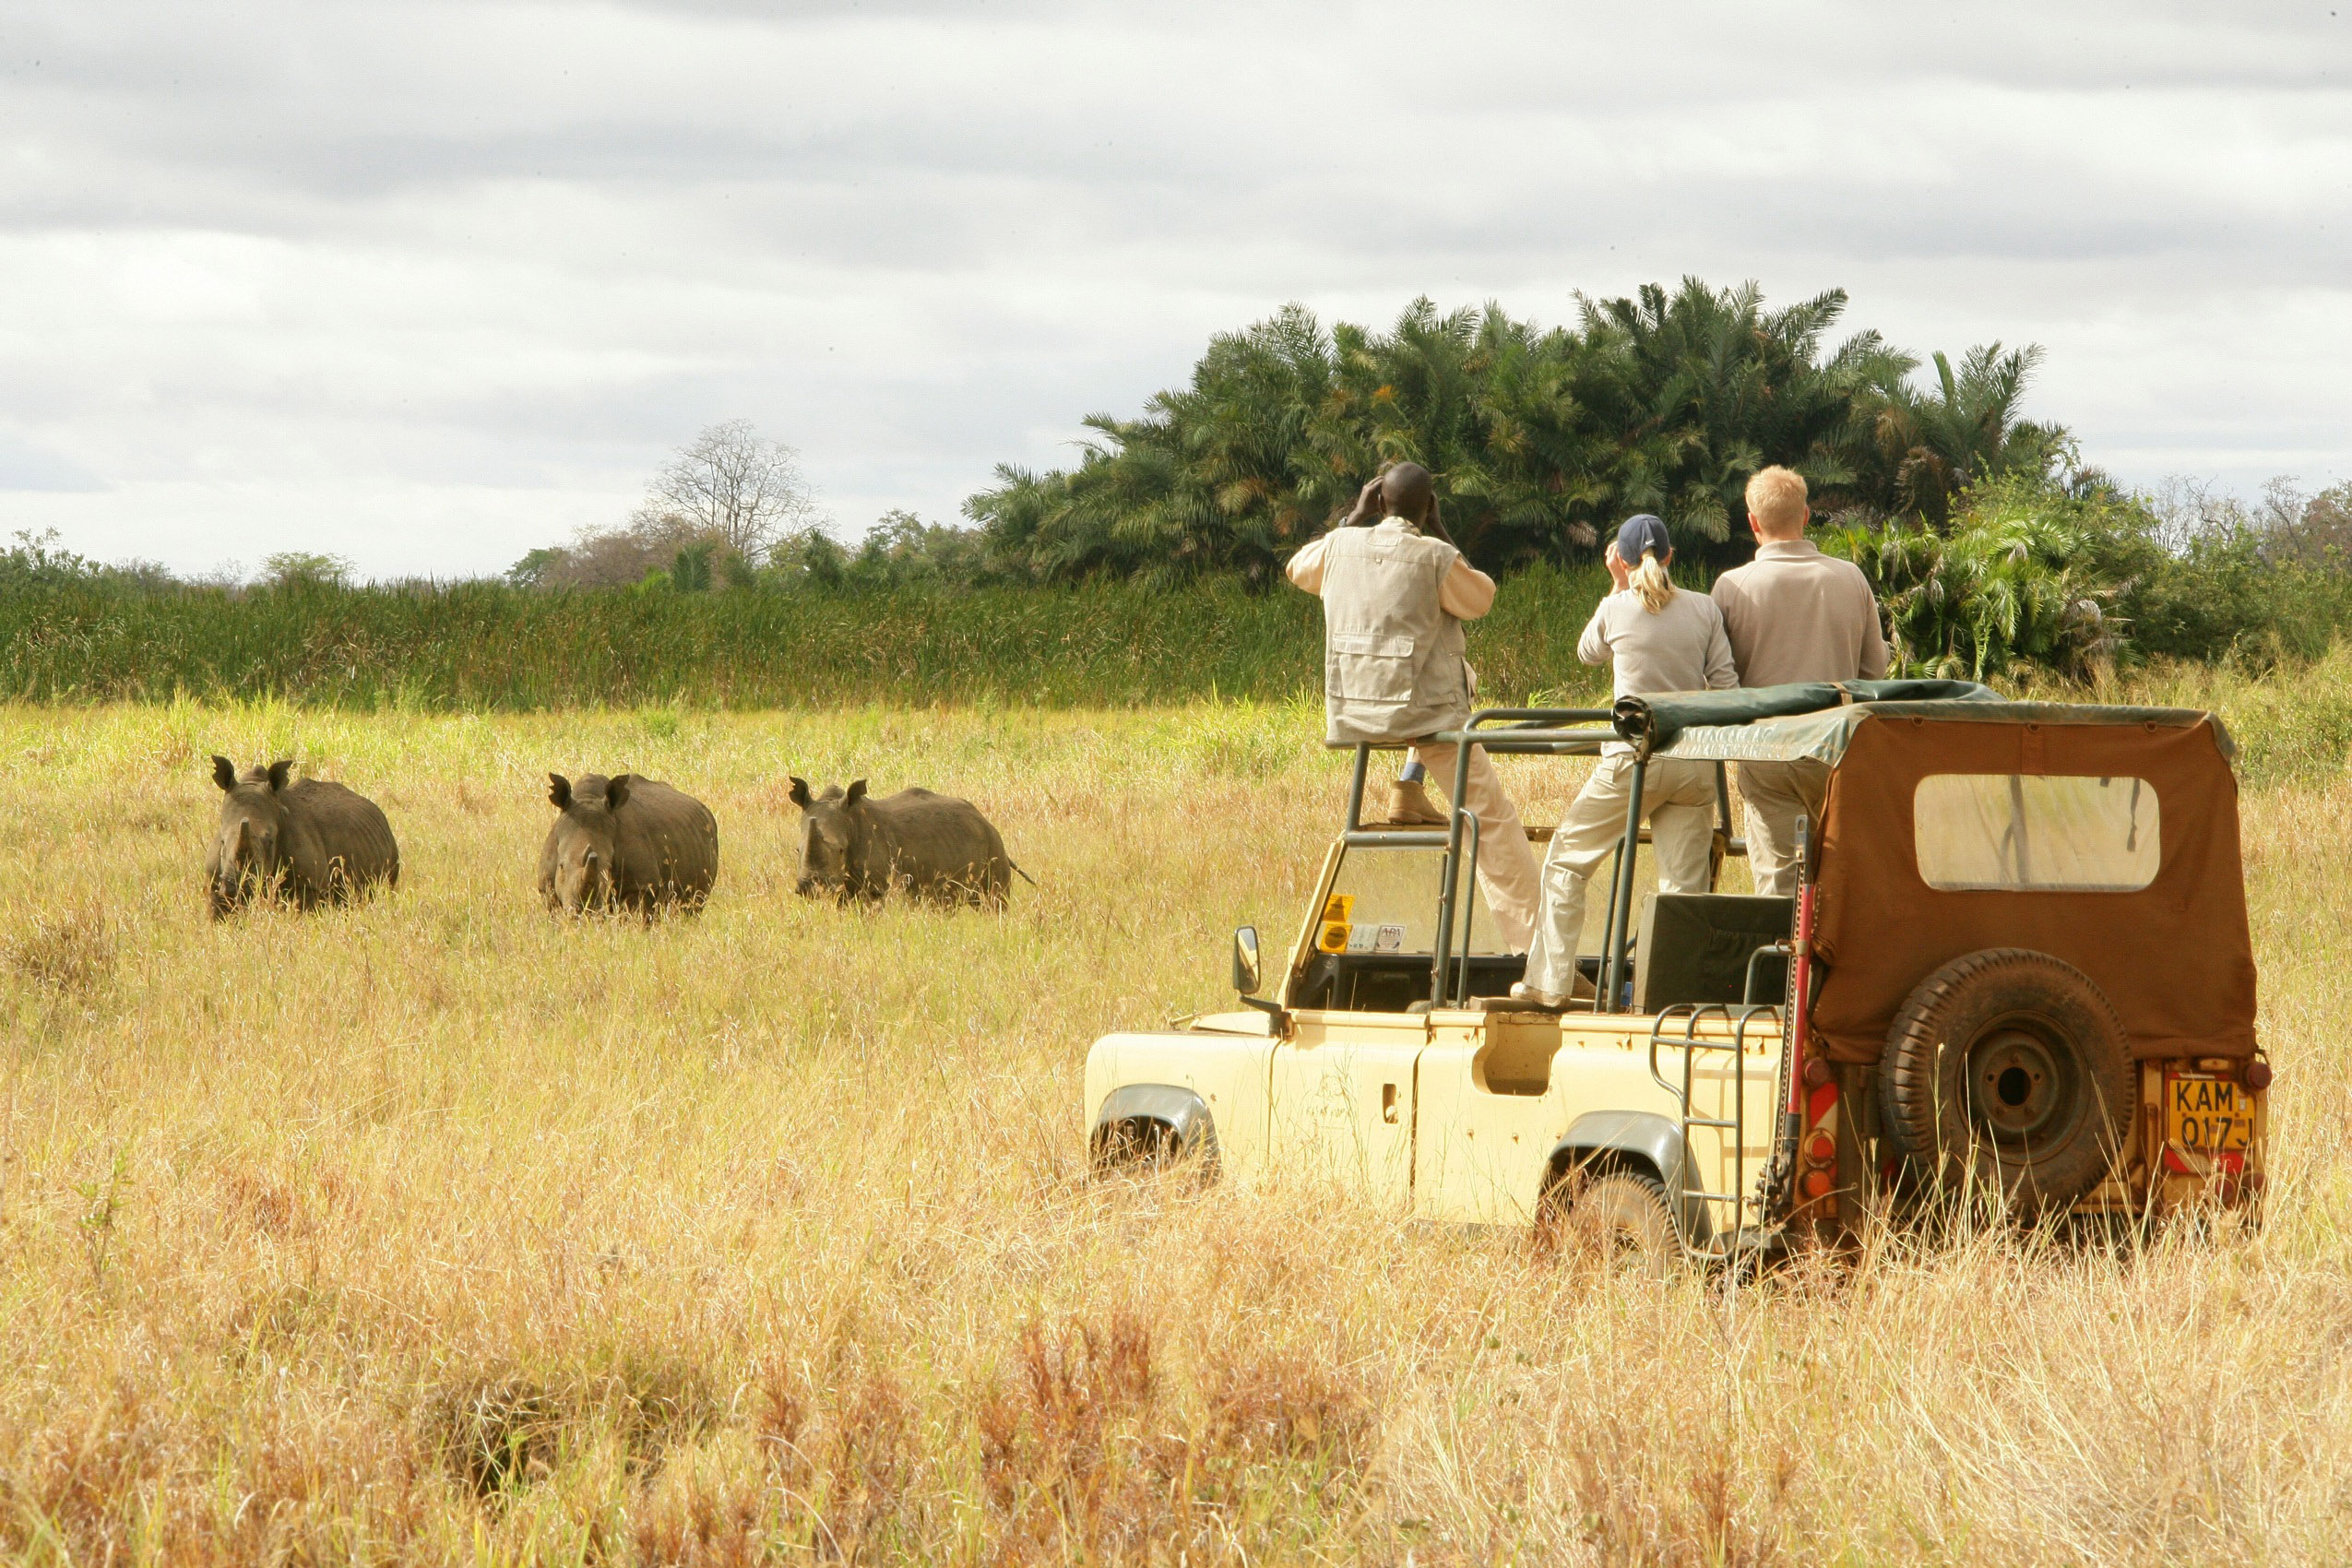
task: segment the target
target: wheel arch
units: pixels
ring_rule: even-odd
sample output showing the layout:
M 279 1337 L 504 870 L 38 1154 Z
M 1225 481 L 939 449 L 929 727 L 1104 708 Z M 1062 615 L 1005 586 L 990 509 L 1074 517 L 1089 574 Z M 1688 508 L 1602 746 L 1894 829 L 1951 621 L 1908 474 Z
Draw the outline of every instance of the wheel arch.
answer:
M 1607 1109 L 1582 1114 L 1554 1146 L 1545 1170 L 1543 1200 L 1548 1203 L 1558 1185 L 1576 1170 L 1626 1170 L 1657 1179 L 1671 1197 L 1676 1220 L 1686 1245 L 1704 1246 L 1712 1239 L 1712 1225 L 1705 1203 L 1692 1194 L 1683 1136 L 1677 1122 L 1659 1113 Z
M 1180 1157 L 1198 1154 L 1213 1173 L 1218 1157 L 1218 1141 L 1213 1115 L 1199 1092 L 1186 1087 L 1152 1083 L 1130 1083 L 1115 1088 L 1105 1096 L 1093 1119 L 1088 1142 L 1090 1160 L 1099 1166 L 1107 1161 L 1113 1138 L 1119 1134 L 1144 1134 L 1163 1144 Z

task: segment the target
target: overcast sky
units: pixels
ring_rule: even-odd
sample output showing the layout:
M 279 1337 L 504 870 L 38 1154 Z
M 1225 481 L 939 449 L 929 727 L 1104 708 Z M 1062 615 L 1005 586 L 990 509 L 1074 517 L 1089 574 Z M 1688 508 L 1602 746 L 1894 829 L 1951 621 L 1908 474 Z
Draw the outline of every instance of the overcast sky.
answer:
M 1849 317 L 1920 353 L 1997 339 L 2048 348 L 2029 411 L 2073 425 L 2091 459 L 2138 483 L 2190 473 L 2249 493 L 2279 472 L 2315 486 L 2352 478 L 2352 27 L 2330 4 L 1565 4 L 1423 6 L 870 4 L 443 5 L 324 0 L 8 0 L 0 41 L 0 530 L 53 528 L 81 552 L 204 570 L 291 548 L 339 552 L 371 575 L 480 573 L 629 511 L 661 458 L 710 422 L 739 417 L 799 447 L 837 530 L 853 537 L 893 505 L 947 521 L 999 462 L 1064 463 L 1085 413 L 1127 411 L 1185 375 L 1207 337 L 1301 300 L 1330 317 L 1385 323 L 1417 293 L 1558 323 L 1587 294 L 1694 273 L 1722 286 L 1754 278 L 1776 303 L 1845 286 Z

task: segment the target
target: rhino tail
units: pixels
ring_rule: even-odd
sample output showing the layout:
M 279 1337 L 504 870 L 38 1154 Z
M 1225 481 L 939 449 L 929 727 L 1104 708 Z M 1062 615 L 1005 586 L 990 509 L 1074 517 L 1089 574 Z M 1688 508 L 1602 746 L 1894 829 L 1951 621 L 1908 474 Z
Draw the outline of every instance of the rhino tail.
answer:
M 1007 857 L 1005 862 L 1008 867 L 1034 887 L 1039 885 L 1035 879 Z

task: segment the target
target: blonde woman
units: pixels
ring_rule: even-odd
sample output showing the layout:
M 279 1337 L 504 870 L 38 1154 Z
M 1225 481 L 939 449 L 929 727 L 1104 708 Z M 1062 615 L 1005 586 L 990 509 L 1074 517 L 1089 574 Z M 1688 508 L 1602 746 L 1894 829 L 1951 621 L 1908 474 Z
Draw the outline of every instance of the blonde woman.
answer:
M 1737 686 L 1738 675 L 1721 612 L 1708 596 L 1675 588 L 1670 576 L 1673 550 L 1666 525 L 1655 516 L 1640 515 L 1625 522 L 1604 556 L 1616 588 L 1598 604 L 1579 642 L 1579 658 L 1587 664 L 1613 663 L 1616 696 Z M 1547 1009 L 1563 1007 L 1574 992 L 1577 951 L 1590 876 L 1614 850 L 1624 830 L 1632 772 L 1631 746 L 1611 742 L 1555 831 L 1541 871 L 1539 910 L 1524 980 L 1511 988 L 1514 1000 Z M 1675 894 L 1707 890 L 1715 794 L 1712 764 L 1654 758 L 1646 769 L 1643 799 L 1661 890 Z

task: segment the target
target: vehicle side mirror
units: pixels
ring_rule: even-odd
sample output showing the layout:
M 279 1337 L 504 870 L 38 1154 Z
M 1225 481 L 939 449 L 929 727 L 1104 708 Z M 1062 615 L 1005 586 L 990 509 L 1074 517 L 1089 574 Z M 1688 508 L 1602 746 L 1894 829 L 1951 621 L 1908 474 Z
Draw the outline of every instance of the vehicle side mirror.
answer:
M 1262 988 L 1262 963 L 1258 934 L 1253 926 L 1244 925 L 1235 931 L 1231 969 L 1232 986 L 1243 997 L 1254 996 Z
M 1273 1030 L 1277 1038 L 1289 1038 L 1289 1016 L 1283 1004 L 1258 996 L 1264 981 L 1262 956 L 1258 934 L 1253 926 L 1244 925 L 1235 930 L 1231 970 L 1232 984 L 1244 1006 L 1268 1015 L 1273 1020 Z

